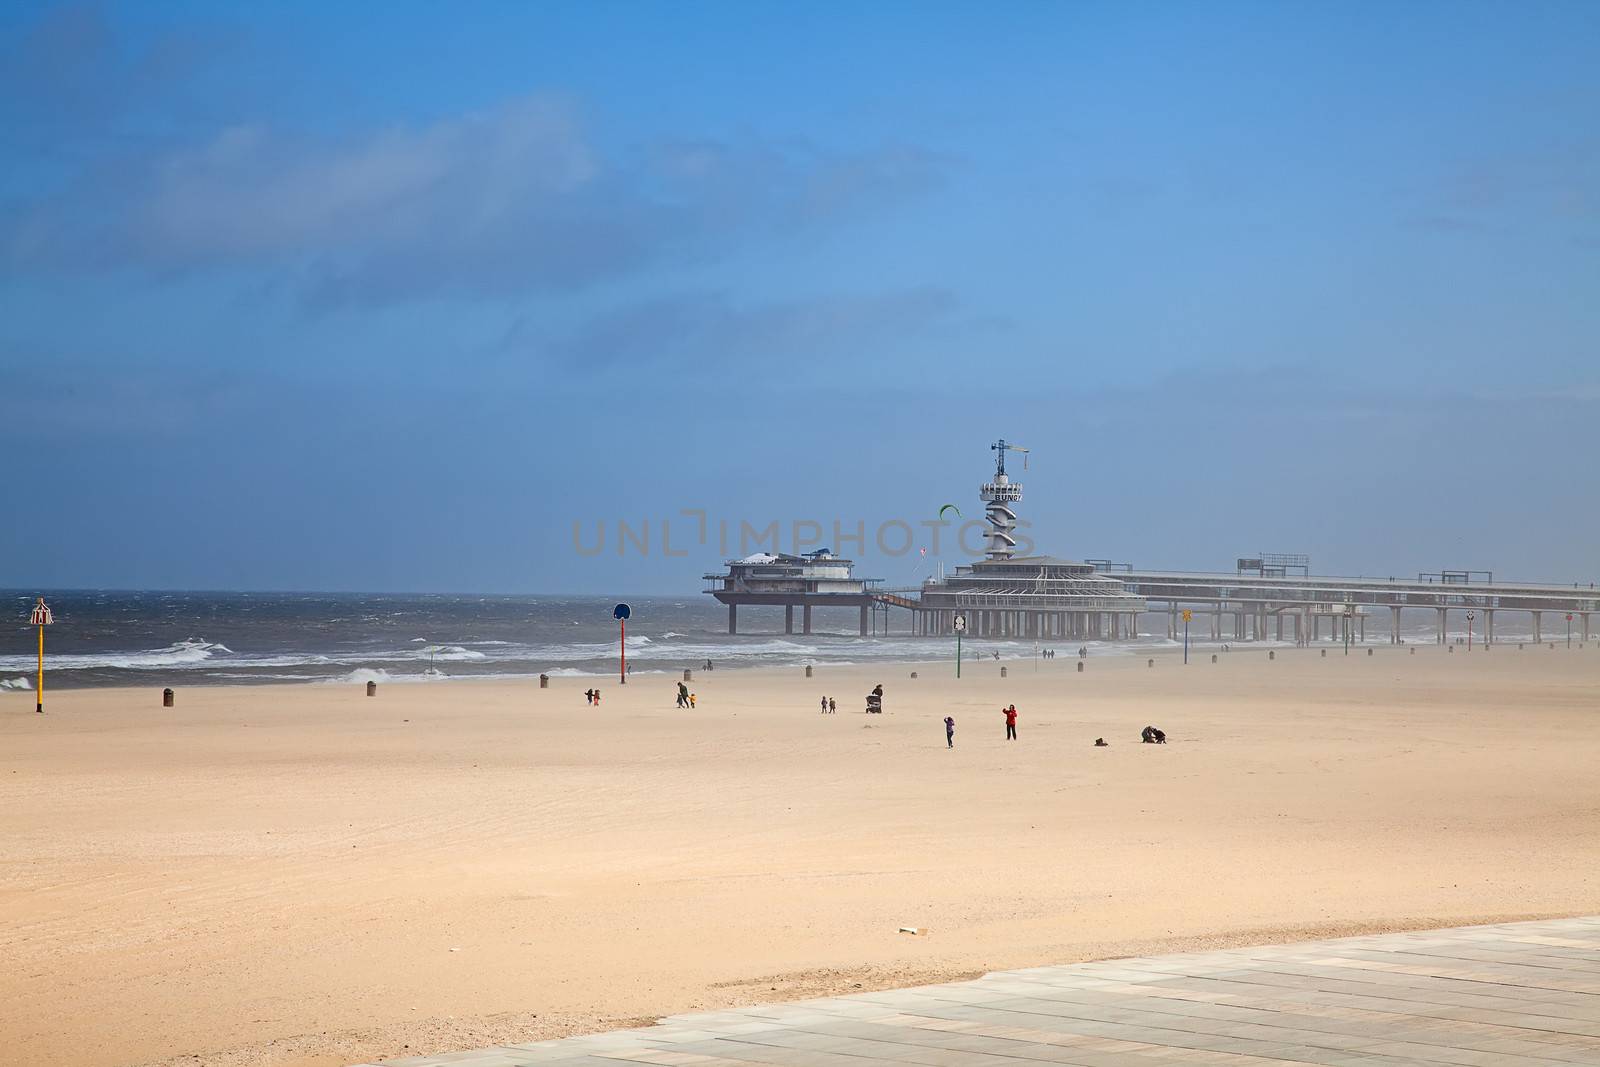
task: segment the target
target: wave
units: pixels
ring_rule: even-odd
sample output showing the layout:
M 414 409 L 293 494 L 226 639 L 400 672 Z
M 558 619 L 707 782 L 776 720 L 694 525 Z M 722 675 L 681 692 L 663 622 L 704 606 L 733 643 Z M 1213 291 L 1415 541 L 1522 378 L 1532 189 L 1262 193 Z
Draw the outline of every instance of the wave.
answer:
M 451 645 L 449 646 L 435 646 L 410 652 L 406 656 L 411 657 L 450 662 L 458 662 L 484 660 L 488 658 L 485 653 L 460 646 Z
M 416 674 L 393 674 L 381 668 L 358 668 L 342 675 L 313 680 L 325 684 L 364 684 L 368 682 L 385 683 L 413 683 L 439 680 L 450 677 L 440 670 L 426 671 Z
M 31 691 L 33 687 L 30 679 L 23 676 L 13 678 L 0 680 L 0 690 L 9 691 Z
M 137 670 L 179 667 L 205 663 L 218 654 L 233 655 L 232 650 L 223 645 L 192 638 L 162 648 L 137 652 L 123 652 L 92 654 L 71 654 L 50 656 L 46 665 L 52 670 L 111 668 Z M 24 669 L 32 662 L 31 657 L 0 657 L 0 671 Z

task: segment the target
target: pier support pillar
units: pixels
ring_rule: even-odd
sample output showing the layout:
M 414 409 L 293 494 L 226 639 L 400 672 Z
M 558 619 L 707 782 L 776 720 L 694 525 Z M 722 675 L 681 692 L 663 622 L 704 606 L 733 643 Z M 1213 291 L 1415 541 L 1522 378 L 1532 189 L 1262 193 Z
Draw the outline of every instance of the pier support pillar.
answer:
M 1590 613 L 1581 613 L 1582 640 L 1586 642 L 1590 641 Z
M 728 604 L 728 634 L 737 634 L 737 604 Z
M 863 637 L 868 635 L 870 605 L 861 605 L 860 610 L 859 635 Z
M 1494 619 L 1495 613 L 1493 609 L 1486 609 L 1483 614 L 1485 619 L 1484 640 L 1485 647 L 1491 646 L 1494 641 Z
M 1537 610 L 1532 612 L 1533 636 L 1533 640 L 1536 644 L 1542 641 L 1542 612 Z
M 785 634 L 793 634 L 794 607 L 791 603 L 785 606 Z
M 1401 608 L 1398 606 L 1390 606 L 1391 620 L 1391 644 L 1400 644 L 1400 618 Z
M 1437 643 L 1442 645 L 1447 643 L 1447 617 L 1448 609 L 1440 607 L 1437 611 Z
M 803 633 L 807 635 L 812 634 L 812 607 L 809 603 L 802 606 L 802 623 Z

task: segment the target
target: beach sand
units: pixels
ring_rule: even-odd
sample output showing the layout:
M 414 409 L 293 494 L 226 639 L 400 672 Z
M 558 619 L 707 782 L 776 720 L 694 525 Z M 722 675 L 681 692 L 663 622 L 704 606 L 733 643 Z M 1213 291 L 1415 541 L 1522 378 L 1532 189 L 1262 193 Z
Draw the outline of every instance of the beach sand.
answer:
M 38 717 L 30 693 L 0 693 L 0 1039 L 6 1062 L 32 1065 L 194 1064 L 322 1067 L 608 1028 L 673 1012 L 948 979 L 1000 968 L 1334 934 L 1600 912 L 1600 648 L 1379 649 L 1376 655 L 1240 649 L 1183 667 L 1173 655 L 1091 659 L 1081 675 L 1074 659 L 968 665 L 958 683 L 950 663 L 914 665 L 696 672 L 697 710 L 673 708 L 674 676 L 636 675 L 625 689 L 605 678 L 600 708 L 580 696 L 596 679 L 386 685 L 370 700 L 358 685 L 179 689 L 175 709 L 162 709 L 159 688 L 52 692 Z M 863 694 L 882 681 L 887 714 L 863 716 Z M 1005 742 L 1002 702 L 1019 705 L 1019 741 Z M 1147 722 L 1168 731 L 1166 747 L 1136 743 Z M 944 715 L 957 718 L 956 748 L 945 749 Z M 838 698 L 838 715 L 817 714 L 822 694 Z

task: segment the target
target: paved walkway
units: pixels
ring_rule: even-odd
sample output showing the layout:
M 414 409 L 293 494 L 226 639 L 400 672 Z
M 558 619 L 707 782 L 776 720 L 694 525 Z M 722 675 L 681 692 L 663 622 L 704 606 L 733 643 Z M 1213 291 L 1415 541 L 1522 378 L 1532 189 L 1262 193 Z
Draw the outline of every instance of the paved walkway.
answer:
M 1600 1065 L 1600 917 L 1487 926 L 1038 968 L 989 974 L 979 980 L 670 1018 L 650 1028 L 390 1062 L 391 1067 L 612 1067 L 625 1063 L 693 1067 L 904 1067 L 1023 1067 L 1031 1063 L 1088 1067 L 1301 1064 L 1377 1067 L 1408 1065 Z

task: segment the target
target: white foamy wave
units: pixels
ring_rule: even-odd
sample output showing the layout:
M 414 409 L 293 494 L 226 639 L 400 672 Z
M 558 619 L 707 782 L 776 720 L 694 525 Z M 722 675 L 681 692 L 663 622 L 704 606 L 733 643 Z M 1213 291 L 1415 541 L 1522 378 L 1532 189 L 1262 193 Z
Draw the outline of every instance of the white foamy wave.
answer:
M 13 678 L 0 680 L 0 690 L 15 691 L 32 691 L 32 683 L 30 679 L 26 677 L 20 676 Z
M 417 655 L 440 661 L 469 661 L 484 660 L 488 658 L 485 653 L 458 646 L 439 646 L 435 649 L 429 649 L 419 650 Z
M 329 682 L 363 684 L 367 682 L 385 683 L 393 680 L 389 672 L 381 669 L 360 668 L 333 679 L 328 679 Z
M 317 680 L 326 684 L 351 684 L 362 685 L 368 682 L 385 683 L 414 683 L 440 680 L 450 677 L 441 671 L 427 669 L 415 674 L 395 673 L 379 668 L 359 668 L 338 676 Z
M 209 661 L 216 655 L 232 655 L 232 650 L 223 645 L 192 638 L 158 649 L 135 652 L 54 655 L 50 659 L 50 667 L 54 670 L 113 668 L 139 670 L 193 666 Z M 0 671 L 26 669 L 31 663 L 31 657 L 0 657 Z

